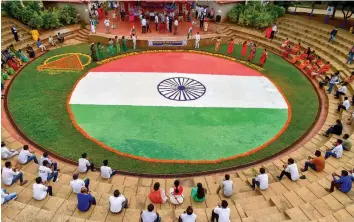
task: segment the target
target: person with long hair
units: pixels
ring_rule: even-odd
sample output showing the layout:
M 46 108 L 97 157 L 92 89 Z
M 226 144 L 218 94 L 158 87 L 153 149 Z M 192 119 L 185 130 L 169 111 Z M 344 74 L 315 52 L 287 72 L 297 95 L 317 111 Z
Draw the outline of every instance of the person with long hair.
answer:
M 256 53 L 256 44 L 255 44 L 251 47 L 248 59 L 249 63 L 250 61 L 251 63 L 254 58 Z
M 197 186 L 192 188 L 191 195 L 193 199 L 197 202 L 201 202 L 205 200 L 206 196 L 206 194 L 207 190 L 203 187 L 201 183 L 198 183 Z
M 234 42 L 233 38 L 231 38 L 228 44 L 228 49 L 227 53 L 230 54 L 232 54 L 234 49 Z
M 266 62 L 268 56 L 267 49 L 264 49 L 264 50 L 261 55 L 260 60 L 260 66 L 263 67 L 265 62 Z
M 222 38 L 218 37 L 215 42 L 215 52 L 218 52 L 221 44 L 221 39 Z
M 160 183 L 156 182 L 154 185 L 152 190 L 149 195 L 148 195 L 152 203 L 165 203 L 167 201 L 168 197 L 167 197 L 164 189 L 162 188 L 160 188 Z
M 246 56 L 247 52 L 247 41 L 244 41 L 242 48 L 241 56 L 244 57 Z
M 175 180 L 174 183 L 174 187 L 170 188 L 170 202 L 173 204 L 177 205 L 182 204 L 184 199 L 183 192 L 183 188 L 184 187 L 180 186 L 180 182 L 179 180 Z

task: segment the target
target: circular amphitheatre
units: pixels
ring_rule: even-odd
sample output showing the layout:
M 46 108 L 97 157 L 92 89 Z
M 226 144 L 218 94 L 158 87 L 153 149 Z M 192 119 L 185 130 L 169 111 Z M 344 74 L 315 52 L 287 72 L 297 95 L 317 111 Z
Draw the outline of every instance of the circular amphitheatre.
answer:
M 27 137 L 42 147 L 70 160 L 77 160 L 83 152 L 87 152 L 93 161 L 99 165 L 105 159 L 109 160 L 113 168 L 130 173 L 155 175 L 160 174 L 185 174 L 219 170 L 251 164 L 274 155 L 289 147 L 305 134 L 315 122 L 319 106 L 318 98 L 314 88 L 303 74 L 280 57 L 271 53 L 264 69 L 239 59 L 238 52 L 231 56 L 212 53 L 211 47 L 205 47 L 203 51 L 183 50 L 172 51 L 166 50 L 134 52 L 121 55 L 95 63 L 89 63 L 87 53 L 88 45 L 76 45 L 50 51 L 25 67 L 11 85 L 7 105 L 14 122 Z M 27 87 L 22 87 L 25 82 L 32 83 Z

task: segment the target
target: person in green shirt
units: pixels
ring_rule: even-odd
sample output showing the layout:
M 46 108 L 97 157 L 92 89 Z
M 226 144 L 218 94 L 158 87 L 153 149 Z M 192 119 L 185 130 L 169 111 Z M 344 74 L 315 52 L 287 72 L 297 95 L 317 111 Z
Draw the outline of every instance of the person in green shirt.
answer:
M 104 56 L 103 51 L 104 47 L 99 41 L 97 44 L 98 58 L 98 60 L 100 60 L 104 59 Z
M 128 49 L 126 43 L 126 41 L 125 36 L 122 36 L 122 41 L 121 39 L 122 47 L 122 48 L 125 53 Z
M 114 45 L 116 53 L 116 54 L 120 54 L 120 49 L 121 51 L 120 46 L 119 40 L 117 36 L 116 35 L 114 41 Z
M 109 38 L 109 43 L 108 41 L 110 54 L 112 57 L 114 54 L 114 50 L 113 39 Z
M 203 187 L 201 183 L 198 183 L 197 186 L 192 188 L 191 195 L 193 199 L 197 202 L 203 202 L 205 200 L 206 196 L 206 194 L 207 190 Z
M 352 144 L 349 138 L 349 135 L 347 134 L 346 133 L 343 137 L 343 141 L 342 145 L 344 150 L 350 151 L 351 149 Z
M 9 65 L 5 63 L 4 66 L 4 71 L 6 71 L 8 75 L 12 75 L 16 74 L 15 70 L 11 67 L 9 66 L 7 66 Z

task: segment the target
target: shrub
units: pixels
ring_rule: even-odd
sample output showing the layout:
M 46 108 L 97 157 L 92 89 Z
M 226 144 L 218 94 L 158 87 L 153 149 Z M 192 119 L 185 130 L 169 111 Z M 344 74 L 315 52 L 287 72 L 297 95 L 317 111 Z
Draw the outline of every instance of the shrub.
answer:
M 29 8 L 27 7 L 25 7 L 22 11 L 21 21 L 25 24 L 29 24 L 29 22 L 33 16 L 35 12 Z M 38 16 L 38 13 L 37 14 Z
M 59 15 L 61 24 L 65 24 L 63 25 L 70 24 L 74 24 L 78 22 L 77 19 L 77 13 L 76 9 L 72 7 L 72 6 L 68 4 L 69 5 L 64 6 L 60 11 Z
M 23 3 L 26 9 L 27 8 L 31 10 L 31 11 L 36 12 L 39 14 L 41 10 L 39 3 L 36 1 L 23 1 Z
M 22 14 L 22 5 L 18 2 L 13 2 L 15 3 L 11 5 L 10 8 L 12 16 L 13 17 L 19 20 L 21 20 Z
M 260 28 L 264 28 L 269 26 L 277 20 L 281 16 L 285 14 L 285 8 L 272 4 L 262 4 L 259 2 L 250 2 L 246 5 L 240 3 L 233 7 L 228 13 L 228 17 L 229 21 L 241 25 Z
M 36 29 L 41 28 L 43 25 L 43 20 L 41 16 L 36 12 L 34 12 L 34 13 L 30 19 L 28 23 L 28 24 L 31 28 Z
M 54 29 L 60 27 L 61 25 L 59 18 L 59 10 L 57 9 L 53 9 L 55 10 L 45 10 L 41 12 L 41 16 L 43 20 L 43 28 L 48 29 Z

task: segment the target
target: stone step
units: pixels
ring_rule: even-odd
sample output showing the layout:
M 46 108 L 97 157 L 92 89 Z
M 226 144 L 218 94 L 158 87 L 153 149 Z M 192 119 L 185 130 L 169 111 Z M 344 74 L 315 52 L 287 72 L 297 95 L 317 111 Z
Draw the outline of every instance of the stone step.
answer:
M 309 219 L 299 207 L 294 207 L 296 208 L 292 208 L 285 211 L 286 214 L 290 219 L 298 221 L 309 221 Z
M 278 222 L 290 219 L 283 213 L 274 213 L 276 214 L 272 214 L 255 218 L 255 221 L 260 222 Z
M 250 202 L 246 204 L 241 204 L 243 209 L 246 211 L 250 211 L 255 209 L 259 209 L 266 208 L 274 206 L 275 205 L 272 205 L 270 201 L 262 200 L 264 201 L 260 200 L 255 200 L 257 201 Z M 238 201 L 237 203 L 239 203 Z
M 272 207 L 263 208 L 259 209 L 256 209 L 256 208 L 252 210 L 246 211 L 245 212 L 248 217 L 259 218 L 265 216 L 279 213 L 279 211 L 277 207 L 276 206 L 272 206 Z

